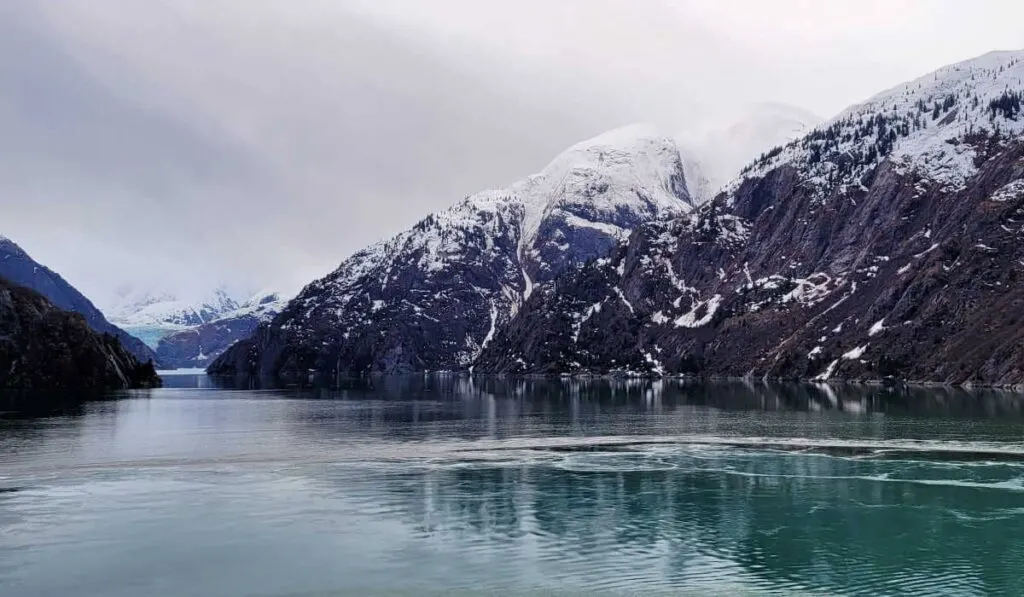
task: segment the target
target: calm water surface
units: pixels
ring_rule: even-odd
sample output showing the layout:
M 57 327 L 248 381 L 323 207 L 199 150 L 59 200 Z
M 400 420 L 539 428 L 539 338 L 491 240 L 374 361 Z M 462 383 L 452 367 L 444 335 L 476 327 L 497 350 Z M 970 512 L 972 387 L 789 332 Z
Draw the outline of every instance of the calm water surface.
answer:
M 165 389 L 126 394 L 41 416 L 13 413 L 15 397 L 0 401 L 0 510 L 0 596 L 348 595 L 584 595 L 1023 595 L 1024 586 L 1024 399 L 1010 394 L 753 385 L 439 379 L 386 379 L 331 391 L 222 389 L 206 377 L 171 377 Z

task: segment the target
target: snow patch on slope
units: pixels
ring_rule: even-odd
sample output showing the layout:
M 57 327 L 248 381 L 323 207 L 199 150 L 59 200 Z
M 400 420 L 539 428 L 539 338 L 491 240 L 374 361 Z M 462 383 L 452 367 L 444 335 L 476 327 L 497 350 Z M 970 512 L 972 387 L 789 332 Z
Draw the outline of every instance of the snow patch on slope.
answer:
M 699 301 L 694 303 L 690 311 L 677 318 L 674 322 L 675 327 L 698 328 L 708 324 L 712 321 L 722 300 L 721 296 L 717 294 L 706 301 Z
M 1008 184 L 997 190 L 990 198 L 991 201 L 998 202 L 1005 202 L 1013 200 L 1024 194 L 1024 179 L 1019 179 Z

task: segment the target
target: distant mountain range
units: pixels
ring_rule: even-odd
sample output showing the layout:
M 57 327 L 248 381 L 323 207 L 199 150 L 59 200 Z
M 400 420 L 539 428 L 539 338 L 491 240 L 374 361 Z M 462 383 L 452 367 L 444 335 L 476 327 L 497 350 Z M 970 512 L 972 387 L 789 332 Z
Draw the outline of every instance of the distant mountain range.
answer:
M 168 293 L 123 293 L 115 309 L 108 310 L 124 328 L 114 324 L 88 299 L 58 274 L 34 260 L 18 245 L 6 237 L 0 237 L 0 277 L 13 285 L 29 288 L 39 293 L 58 309 L 81 314 L 89 327 L 97 333 L 113 335 L 141 363 L 153 362 L 160 369 L 204 367 L 233 343 L 250 335 L 259 323 L 268 321 L 282 309 L 287 301 L 281 294 L 270 290 L 262 290 L 239 304 L 222 290 L 214 290 L 210 299 L 194 303 L 178 300 Z M 150 345 L 129 332 L 137 333 L 150 339 Z
M 204 367 L 233 343 L 250 335 L 259 323 L 268 321 L 282 309 L 287 301 L 279 292 L 264 289 L 241 301 L 235 299 L 223 288 L 217 288 L 203 298 L 186 300 L 167 290 L 122 289 L 116 301 L 103 309 L 113 322 L 143 339 L 154 350 L 161 365 L 168 368 L 189 368 Z
M 157 346 L 156 352 L 160 362 L 178 368 L 204 368 L 237 341 L 248 338 L 256 329 L 259 324 L 269 322 L 287 306 L 288 299 L 280 293 L 272 290 L 262 290 L 229 311 L 222 312 L 211 320 L 195 326 L 176 331 L 161 338 Z
M 105 315 L 113 322 L 127 329 L 134 327 L 165 327 L 170 329 L 197 326 L 215 319 L 220 315 L 238 308 L 238 304 L 223 288 L 217 288 L 206 297 L 195 300 L 183 300 L 170 291 L 162 290 L 146 290 L 128 289 L 121 292 L 115 303 L 103 308 Z

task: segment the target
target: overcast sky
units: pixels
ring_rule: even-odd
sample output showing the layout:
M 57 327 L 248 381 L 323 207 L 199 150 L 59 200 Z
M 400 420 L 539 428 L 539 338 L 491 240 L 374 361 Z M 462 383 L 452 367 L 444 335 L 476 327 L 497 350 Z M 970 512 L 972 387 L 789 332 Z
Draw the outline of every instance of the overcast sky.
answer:
M 740 1 L 482 0 L 0 0 L 0 230 L 102 304 L 120 284 L 156 284 L 186 293 L 217 284 L 294 287 L 330 270 L 355 249 L 404 229 L 425 215 L 479 189 L 501 186 L 540 169 L 562 149 L 584 138 L 624 124 L 646 120 L 674 133 L 719 119 L 752 102 L 772 101 L 796 105 L 826 117 L 891 85 L 990 50 L 1024 48 L 1024 2 L 971 0 Z

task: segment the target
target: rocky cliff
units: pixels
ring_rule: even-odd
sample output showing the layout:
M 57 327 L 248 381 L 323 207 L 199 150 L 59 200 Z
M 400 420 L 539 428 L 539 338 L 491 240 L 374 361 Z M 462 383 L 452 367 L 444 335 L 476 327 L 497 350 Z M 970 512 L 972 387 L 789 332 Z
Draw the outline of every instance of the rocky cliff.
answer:
M 109 334 L 118 338 L 127 350 L 141 362 L 156 361 L 156 354 L 139 339 L 132 336 L 110 323 L 91 301 L 55 272 L 33 260 L 24 250 L 11 240 L 0 236 L 0 276 L 14 284 L 30 288 L 40 293 L 60 309 L 81 314 L 89 326 L 96 332 Z
M 0 389 L 53 389 L 98 390 L 158 386 L 160 382 L 151 363 L 142 364 L 111 334 L 94 332 L 83 315 L 60 309 L 38 292 L 0 278 Z

